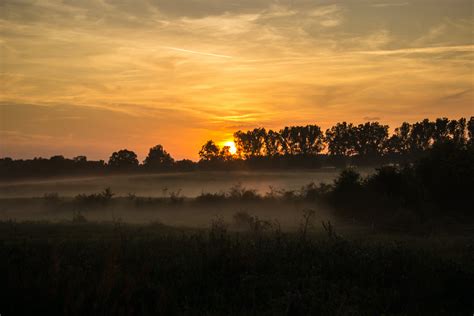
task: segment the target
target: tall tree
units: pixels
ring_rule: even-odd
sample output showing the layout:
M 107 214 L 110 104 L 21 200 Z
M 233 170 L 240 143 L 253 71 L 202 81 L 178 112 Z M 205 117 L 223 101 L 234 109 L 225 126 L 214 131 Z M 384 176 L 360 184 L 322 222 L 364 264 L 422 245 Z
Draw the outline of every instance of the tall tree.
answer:
M 282 142 L 282 148 L 285 154 L 294 155 L 316 155 L 324 149 L 324 135 L 321 130 L 319 126 L 315 125 L 309 125 L 305 126 L 298 126 L 286 127 L 280 131 Z
M 148 154 L 146 158 L 143 163 L 146 168 L 151 169 L 165 169 L 173 167 L 174 160 L 168 152 L 164 149 L 162 145 L 156 145 L 150 149 Z
M 126 169 L 132 169 L 138 167 L 139 161 L 138 163 L 137 155 L 132 151 L 130 151 L 126 149 L 122 149 L 117 152 L 114 152 L 109 159 L 108 165 L 110 168 L 117 169 L 125 170 Z
M 381 125 L 377 122 L 367 122 L 367 123 L 358 125 L 354 133 L 354 150 L 356 154 L 363 156 L 378 156 L 383 155 L 385 150 L 385 146 L 387 142 L 388 136 L 388 125 Z
M 256 128 L 253 130 L 245 132 L 241 131 L 234 133 L 234 141 L 236 145 L 239 155 L 240 155 L 246 158 L 257 157 L 265 155 L 265 141 L 267 137 L 266 129 L 262 128 Z
M 265 145 L 265 155 L 270 157 L 274 157 L 279 155 L 283 152 L 281 150 L 282 139 L 281 134 L 277 132 L 270 129 L 267 133 L 264 141 Z
M 392 153 L 407 154 L 410 150 L 410 139 L 411 125 L 405 121 L 401 126 L 396 128 L 393 135 L 389 139 L 387 143 L 387 150 Z
M 214 143 L 214 141 L 210 140 L 204 144 L 199 152 L 199 156 L 202 161 L 209 161 L 214 160 L 218 158 L 220 153 L 220 149 L 219 146 Z
M 232 153 L 231 152 L 231 147 L 229 146 L 223 146 L 220 151 L 219 154 L 219 158 L 224 161 L 229 161 L 233 159 L 234 158 Z
M 434 124 L 433 139 L 434 143 L 438 143 L 447 141 L 449 138 L 449 134 L 448 125 L 450 121 L 446 118 L 437 118 Z
M 448 130 L 450 135 L 453 142 L 457 144 L 462 145 L 466 143 L 466 118 L 462 118 L 458 120 L 451 120 L 448 124 Z
M 435 124 L 427 119 L 425 119 L 421 122 L 417 122 L 412 125 L 410 136 L 410 150 L 412 153 L 416 153 L 424 151 L 430 148 L 432 144 L 434 135 Z
M 326 130 L 326 141 L 328 145 L 328 151 L 330 155 L 341 156 L 349 156 L 355 153 L 354 149 L 355 147 L 355 130 L 354 126 L 350 123 L 342 122 L 343 123 L 338 123 L 330 129 Z

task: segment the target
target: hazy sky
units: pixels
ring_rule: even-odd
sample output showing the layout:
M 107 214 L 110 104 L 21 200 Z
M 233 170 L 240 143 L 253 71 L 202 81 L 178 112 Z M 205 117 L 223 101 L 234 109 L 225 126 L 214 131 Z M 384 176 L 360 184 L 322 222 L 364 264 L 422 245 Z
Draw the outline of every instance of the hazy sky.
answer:
M 0 156 L 23 158 L 63 154 L 69 157 L 84 154 L 93 159 L 107 159 L 112 151 L 124 148 L 136 151 L 143 160 L 149 147 L 160 143 L 176 158 L 196 158 L 200 146 L 209 138 L 219 142 L 231 139 L 233 131 L 257 127 L 278 128 L 288 125 L 315 123 L 325 128 L 336 122 L 345 120 L 357 123 L 368 120 L 377 120 L 395 126 L 401 122 L 446 116 L 453 118 L 474 115 L 473 89 L 474 79 L 473 0 L 355 0 L 335 1 L 301 0 L 70 0 L 0 0 Z

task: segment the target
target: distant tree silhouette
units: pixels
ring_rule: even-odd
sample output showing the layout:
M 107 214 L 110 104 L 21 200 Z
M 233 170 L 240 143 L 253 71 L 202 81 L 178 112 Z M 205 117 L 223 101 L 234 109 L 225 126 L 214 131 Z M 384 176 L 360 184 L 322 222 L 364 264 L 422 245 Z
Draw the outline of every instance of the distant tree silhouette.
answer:
M 82 155 L 78 156 L 77 156 L 73 158 L 73 161 L 76 163 L 82 163 L 87 162 L 87 157 Z
M 462 118 L 458 120 L 451 120 L 448 125 L 448 130 L 451 137 L 454 143 L 458 145 L 462 145 L 466 143 L 466 127 L 467 123 L 465 118 Z
M 449 140 L 449 133 L 448 126 L 450 122 L 448 118 L 437 118 L 435 122 L 434 123 L 434 128 L 433 139 L 434 143 L 438 143 L 443 142 Z
M 272 130 L 269 130 L 266 134 L 264 142 L 265 144 L 265 151 L 267 156 L 271 157 L 275 157 L 281 154 L 282 154 L 282 146 L 283 140 L 280 133 L 277 132 Z
M 196 162 L 195 164 L 192 160 L 186 159 L 182 159 L 184 160 L 179 160 L 174 163 L 174 169 L 178 171 L 192 171 L 196 170 Z
M 411 125 L 405 121 L 401 126 L 396 128 L 393 135 L 389 138 L 386 145 L 387 151 L 391 153 L 402 154 L 406 154 L 410 152 L 410 139 Z
M 219 154 L 219 158 L 223 160 L 224 161 L 229 161 L 233 159 L 233 155 L 230 151 L 230 146 L 223 146 L 220 151 Z
M 148 154 L 143 163 L 144 167 L 151 170 L 160 170 L 169 169 L 173 166 L 174 160 L 169 153 L 165 151 L 162 145 L 156 145 L 150 149 Z
M 126 150 L 128 149 L 124 149 L 117 152 L 114 152 L 109 159 L 108 164 L 109 167 L 116 170 L 129 170 L 138 167 L 139 161 L 138 163 L 137 155 L 132 151 Z
M 61 155 L 57 155 L 50 157 L 50 161 L 59 162 L 61 162 L 65 160 L 65 157 Z
M 266 129 L 262 128 L 256 128 L 253 130 L 245 132 L 241 131 L 237 131 L 234 135 L 234 140 L 239 156 L 246 158 L 256 157 L 260 157 L 265 155 L 265 141 L 267 137 Z
M 324 141 L 324 135 L 321 130 L 319 126 L 315 125 L 308 125 L 306 126 L 302 126 L 286 127 L 280 131 L 281 138 L 282 142 L 282 150 L 284 154 L 291 155 L 315 155 L 321 152 L 325 148 Z
M 104 161 L 89 161 L 86 156 L 79 156 L 69 159 L 59 155 L 48 158 L 37 157 L 33 159 L 19 160 L 8 158 L 0 158 L 0 178 L 4 179 L 69 175 L 104 174 L 111 171 L 124 170 L 130 171 L 171 170 L 180 171 L 226 169 L 226 170 L 253 169 L 318 168 L 323 166 L 332 167 L 343 167 L 349 165 L 381 166 L 386 164 L 403 165 L 424 158 L 433 147 L 449 144 L 458 148 L 474 151 L 474 117 L 452 120 L 442 117 L 432 121 L 426 119 L 412 124 L 405 122 L 395 129 L 393 135 L 388 136 L 388 126 L 375 122 L 367 122 L 356 126 L 347 122 L 338 123 L 326 130 L 325 136 L 318 125 L 288 126 L 277 131 L 258 128 L 247 131 L 237 131 L 234 136 L 238 154 L 231 154 L 228 146 L 220 147 L 211 140 L 205 143 L 199 152 L 200 162 L 196 163 L 189 160 L 174 161 L 170 154 L 165 151 L 161 145 L 151 148 L 143 164 L 139 165 L 136 154 L 126 149 L 113 153 L 106 165 Z M 327 147 L 327 154 L 320 153 Z
M 386 144 L 388 139 L 388 125 L 381 125 L 377 122 L 367 122 L 367 123 L 358 125 L 352 132 L 354 139 L 353 143 L 354 147 L 354 152 L 361 156 L 379 156 L 383 155 L 386 148 Z
M 431 122 L 427 119 L 422 120 L 424 121 L 414 123 L 412 126 L 410 136 L 410 151 L 415 154 L 418 154 L 429 149 L 433 143 L 433 139 L 435 127 L 435 123 Z
M 211 161 L 219 158 L 220 150 L 219 146 L 214 143 L 214 141 L 210 140 L 204 144 L 199 152 L 199 156 L 202 161 Z
M 341 156 L 349 156 L 355 153 L 355 129 L 353 125 L 343 122 L 337 124 L 326 131 L 326 140 L 328 147 L 328 151 L 330 155 Z

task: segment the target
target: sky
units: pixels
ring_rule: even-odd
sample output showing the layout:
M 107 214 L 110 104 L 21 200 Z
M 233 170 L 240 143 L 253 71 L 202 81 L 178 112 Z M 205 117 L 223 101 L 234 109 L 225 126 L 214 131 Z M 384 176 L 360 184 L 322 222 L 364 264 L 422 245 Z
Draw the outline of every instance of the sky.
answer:
M 177 159 L 197 159 L 200 146 L 210 139 L 222 143 L 231 139 L 233 132 L 261 127 L 276 129 L 291 125 L 316 124 L 325 129 L 340 121 L 360 122 L 377 120 L 394 128 L 402 122 L 441 117 L 457 118 L 474 116 L 474 25 L 472 0 L 357 0 L 335 1 L 310 0 L 16 0 L 0 0 L 0 156 L 17 158 L 48 157 L 59 154 L 69 157 L 85 155 L 90 159 L 107 159 L 112 152 L 124 148 L 135 151 L 143 160 L 150 147 L 160 143 Z

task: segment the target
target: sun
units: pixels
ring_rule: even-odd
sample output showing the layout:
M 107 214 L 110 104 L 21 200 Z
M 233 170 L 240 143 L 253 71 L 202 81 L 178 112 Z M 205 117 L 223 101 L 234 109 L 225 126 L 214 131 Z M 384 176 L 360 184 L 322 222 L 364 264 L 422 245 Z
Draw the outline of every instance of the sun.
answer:
M 235 143 L 232 141 L 227 141 L 223 143 L 224 146 L 228 146 L 229 147 L 229 151 L 232 155 L 236 154 L 237 150 Z

